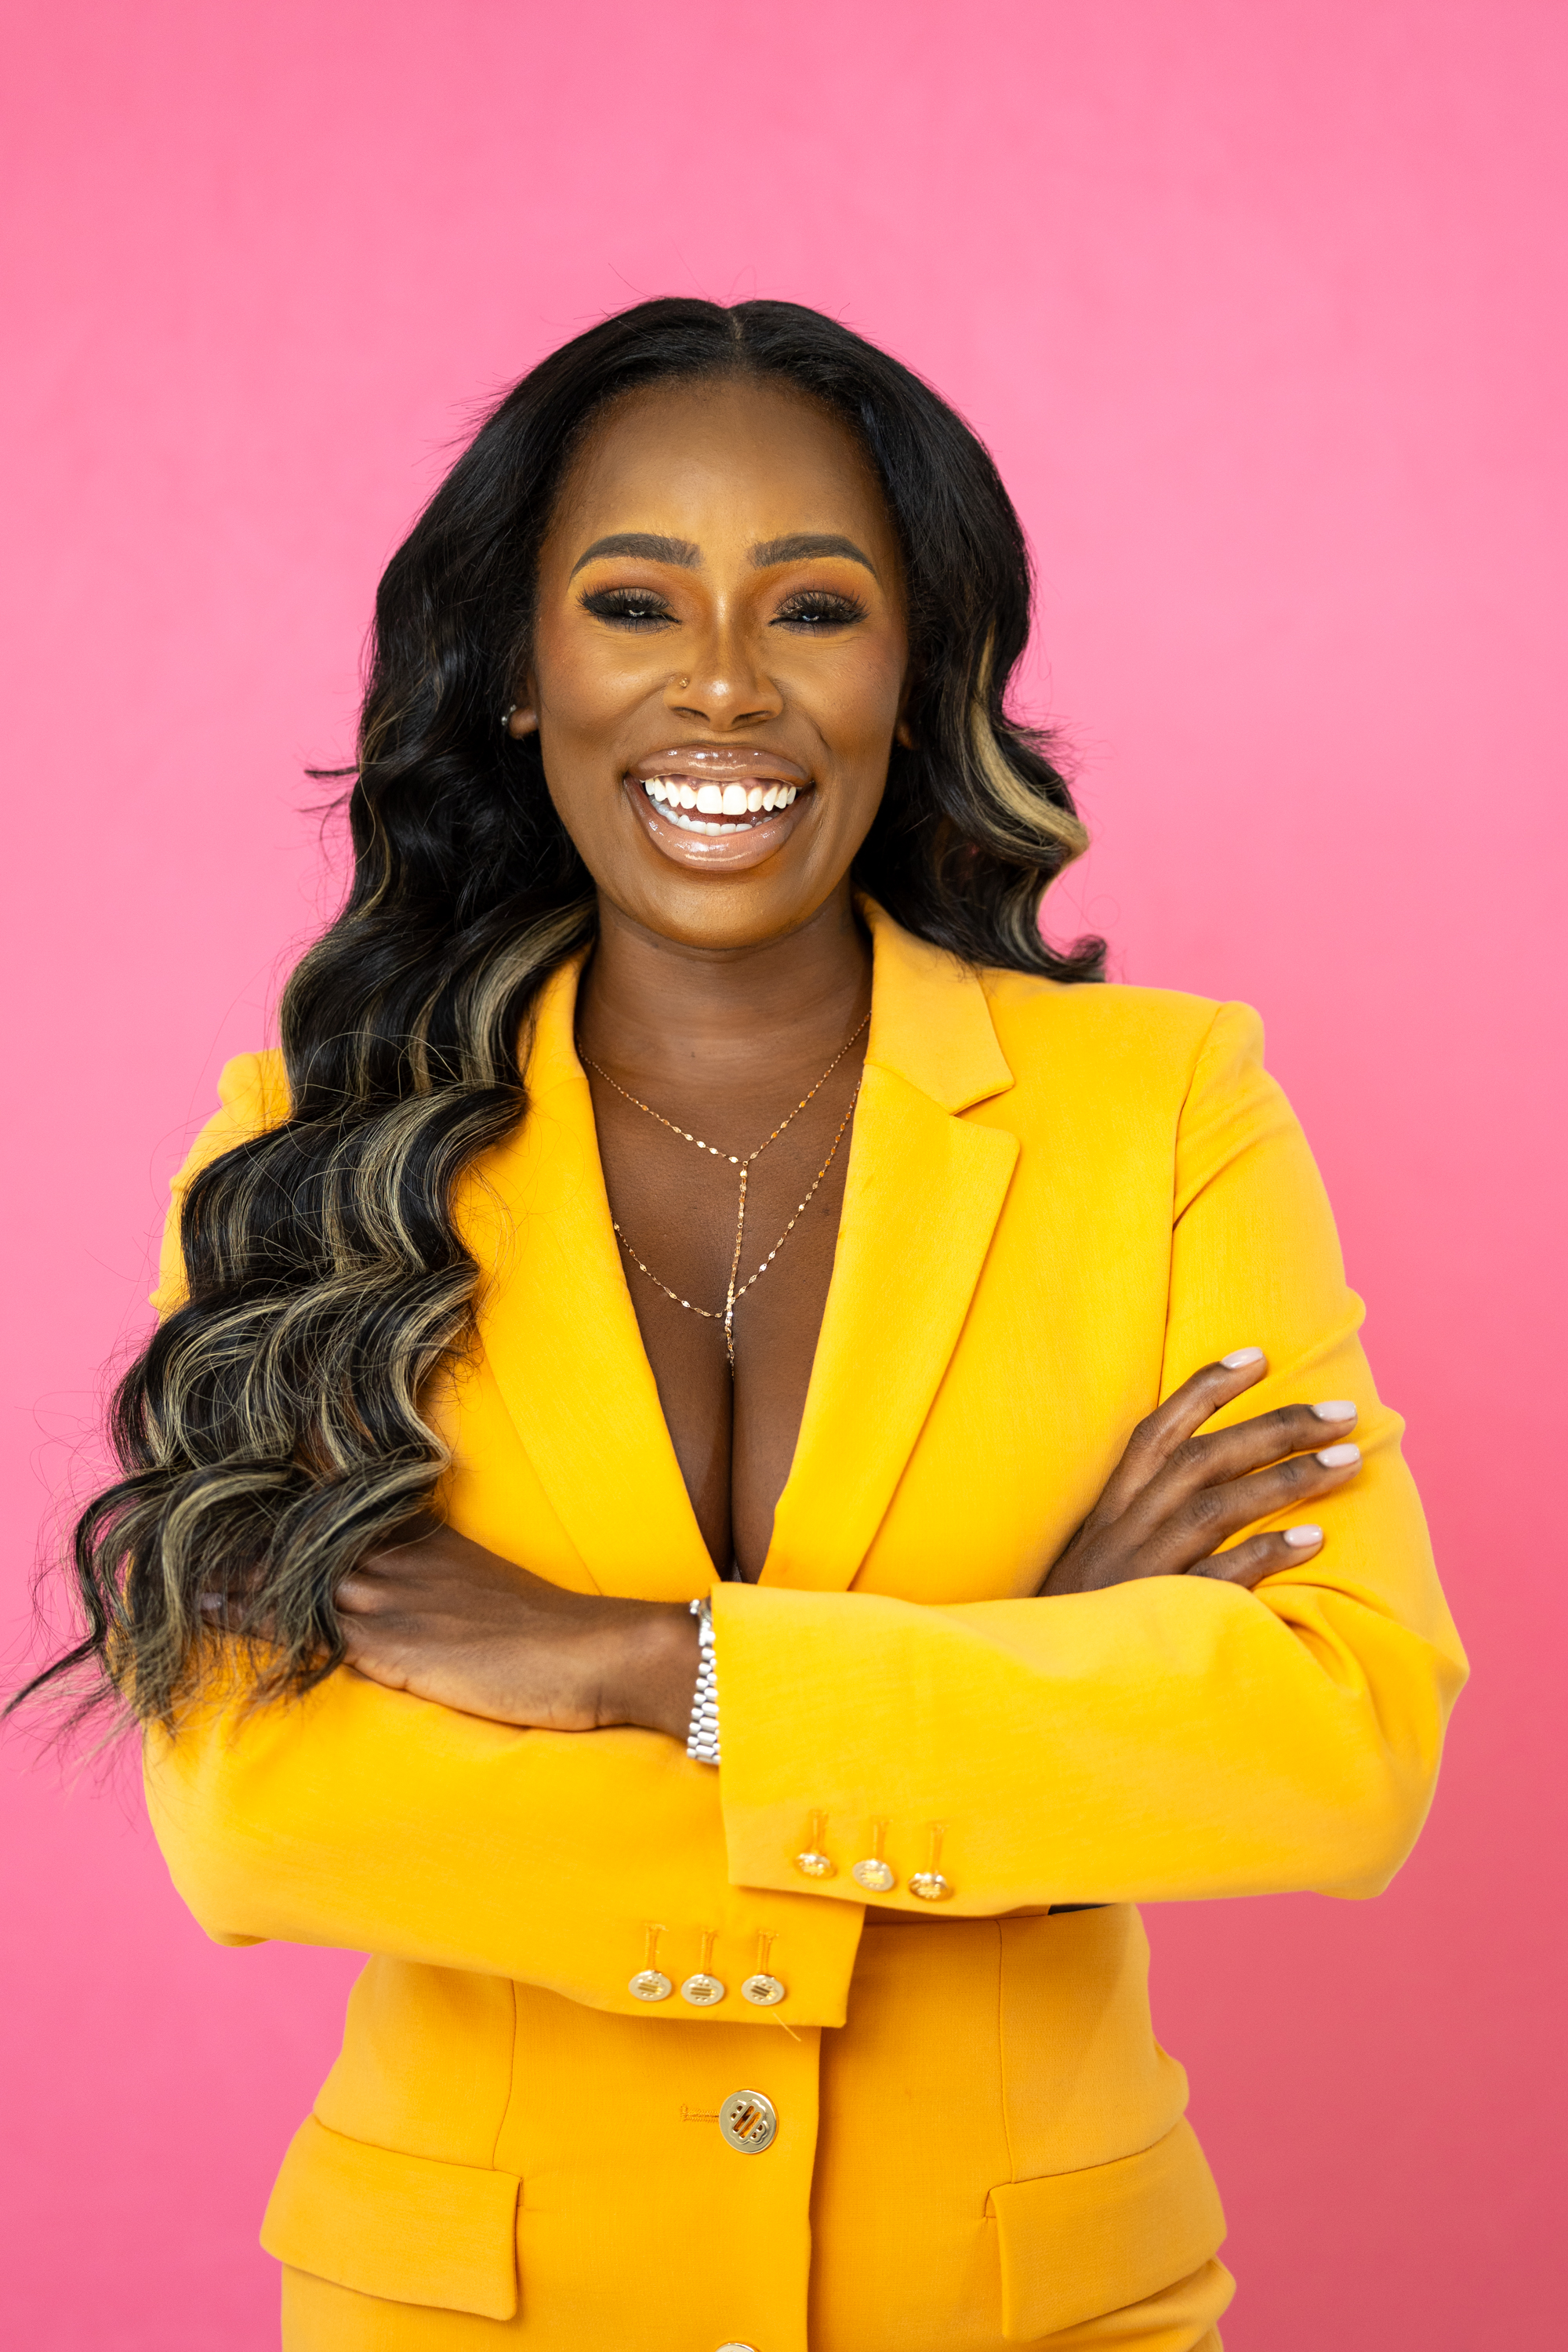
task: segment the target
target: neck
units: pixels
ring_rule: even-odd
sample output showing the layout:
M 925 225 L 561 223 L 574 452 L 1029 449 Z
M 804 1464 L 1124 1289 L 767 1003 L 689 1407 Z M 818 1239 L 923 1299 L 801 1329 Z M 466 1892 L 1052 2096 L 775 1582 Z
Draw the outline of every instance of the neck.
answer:
M 647 1088 L 707 1082 L 728 1087 L 775 1078 L 792 1080 L 806 1066 L 829 1060 L 869 1007 L 872 954 L 855 913 L 847 877 L 822 908 L 787 936 L 737 948 L 705 948 L 665 938 L 635 922 L 600 898 L 598 941 L 579 992 L 577 1031 L 584 1052 L 618 1073 L 635 1072 Z

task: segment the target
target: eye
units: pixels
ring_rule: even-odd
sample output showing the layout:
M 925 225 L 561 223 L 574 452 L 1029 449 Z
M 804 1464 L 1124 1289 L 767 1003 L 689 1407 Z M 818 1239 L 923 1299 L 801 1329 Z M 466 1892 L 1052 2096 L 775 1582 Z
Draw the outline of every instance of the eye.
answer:
M 802 591 L 785 599 L 775 616 L 775 624 L 811 632 L 843 628 L 866 618 L 867 608 L 857 597 L 840 593 L 816 589 Z
M 584 592 L 580 601 L 584 609 L 618 627 L 638 630 L 659 627 L 675 619 L 664 599 L 655 591 L 639 587 L 619 587 Z

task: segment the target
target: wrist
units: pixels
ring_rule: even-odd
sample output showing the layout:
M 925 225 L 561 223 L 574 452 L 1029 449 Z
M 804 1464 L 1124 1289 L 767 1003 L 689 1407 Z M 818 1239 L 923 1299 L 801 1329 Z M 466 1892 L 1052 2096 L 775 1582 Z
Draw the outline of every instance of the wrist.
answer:
M 601 1725 L 622 1724 L 659 1731 L 686 1744 L 699 1671 L 700 1647 L 698 1626 L 686 1603 L 632 1603 L 637 1614 L 626 1623 L 618 1670 L 605 1686 L 600 1715 Z

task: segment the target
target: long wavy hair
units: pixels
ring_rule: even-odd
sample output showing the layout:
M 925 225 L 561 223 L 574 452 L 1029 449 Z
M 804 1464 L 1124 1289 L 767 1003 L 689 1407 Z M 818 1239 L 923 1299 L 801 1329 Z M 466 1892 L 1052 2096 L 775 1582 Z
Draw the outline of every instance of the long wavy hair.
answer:
M 456 1227 L 458 1180 L 525 1116 L 521 1045 L 541 983 L 595 932 L 594 883 L 550 802 L 537 737 L 514 741 L 500 721 L 528 661 L 538 553 L 568 465 L 589 428 L 619 396 L 663 381 L 751 376 L 784 381 L 850 425 L 878 474 L 902 549 L 910 640 L 910 750 L 899 747 L 853 878 L 909 930 L 967 961 L 1077 982 L 1102 976 L 1102 943 L 1056 951 L 1039 929 L 1044 891 L 1087 839 L 1047 742 L 1007 716 L 1005 694 L 1031 623 L 1031 569 L 1021 527 L 989 455 L 955 413 L 911 372 L 833 320 L 793 303 L 654 299 L 606 320 L 545 358 L 490 413 L 390 562 L 380 585 L 349 813 L 354 873 L 342 911 L 291 973 L 280 1006 L 289 1115 L 199 1170 L 185 1194 L 179 1230 L 186 1291 L 118 1386 L 110 1425 L 121 1475 L 79 1517 L 72 1543 L 85 1633 L 20 1696 L 58 1684 L 82 1712 L 104 1698 L 171 1728 L 216 1654 L 238 1646 L 257 1698 L 310 1687 L 342 1659 L 333 1590 L 355 1559 L 429 1507 L 447 1456 L 425 1415 L 432 1381 L 469 1345 L 478 1270 Z

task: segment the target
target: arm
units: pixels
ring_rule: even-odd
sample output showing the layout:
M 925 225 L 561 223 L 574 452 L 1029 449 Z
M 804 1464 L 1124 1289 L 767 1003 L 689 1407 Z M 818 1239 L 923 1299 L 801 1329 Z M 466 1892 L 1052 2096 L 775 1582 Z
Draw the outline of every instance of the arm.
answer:
M 1377 1400 L 1357 1338 L 1361 1307 L 1345 1287 L 1331 1217 L 1301 1131 L 1262 1066 L 1258 1024 L 1242 1007 L 1217 1015 L 1194 1073 L 1178 1138 L 1163 1396 L 1238 1341 L 1262 1345 L 1270 1369 L 1247 1402 L 1269 1408 L 1304 1396 L 1354 1400 L 1364 1466 L 1311 1503 L 1325 1540 L 1300 1566 L 1285 1565 L 1281 1545 L 1256 1594 L 1223 1576 L 1161 1573 L 1061 1597 L 931 1608 L 876 1596 L 726 1587 L 713 1596 L 723 1722 L 722 1786 L 732 1876 L 750 1886 L 789 1886 L 811 1816 L 826 1815 L 826 1848 L 839 1866 L 821 1893 L 855 1899 L 847 1871 L 880 1820 L 900 1886 L 885 1901 L 915 1911 L 907 1879 L 928 1866 L 932 1824 L 943 1824 L 942 1865 L 954 1911 L 984 1914 L 1051 1902 L 1174 1898 L 1309 1888 L 1369 1895 L 1385 1884 L 1417 1833 L 1432 1793 L 1446 1717 L 1465 1675 L 1463 1657 L 1436 1582 L 1420 1506 L 1397 1449 L 1401 1424 Z M 1223 1428 L 1239 1419 L 1239 1395 L 1218 1417 Z M 1286 1504 L 1265 1526 L 1300 1516 Z
M 702 2013 L 674 1997 L 650 2008 L 628 1989 L 649 1958 L 648 1928 L 663 1927 L 651 1958 L 676 1986 L 702 1962 L 702 1937 L 713 1934 L 710 1966 L 734 1990 L 759 1964 L 759 1937 L 774 1938 L 767 1963 L 789 1987 L 780 2015 L 795 2025 L 841 2024 L 861 1923 L 858 1907 L 816 1903 L 806 1892 L 756 1892 L 729 1885 L 716 1773 L 687 1759 L 682 1743 L 644 1729 L 607 1729 L 594 1735 L 512 1727 L 387 1687 L 342 1668 L 303 1700 L 246 1712 L 242 1692 L 213 1692 L 173 1738 L 154 1729 L 145 1748 L 149 1812 L 177 1889 L 207 1933 L 227 1944 L 271 1938 L 336 1946 L 526 1980 L 600 2010 L 691 2020 Z M 730 1999 L 717 2013 L 727 2022 L 769 2021 L 774 2012 Z

